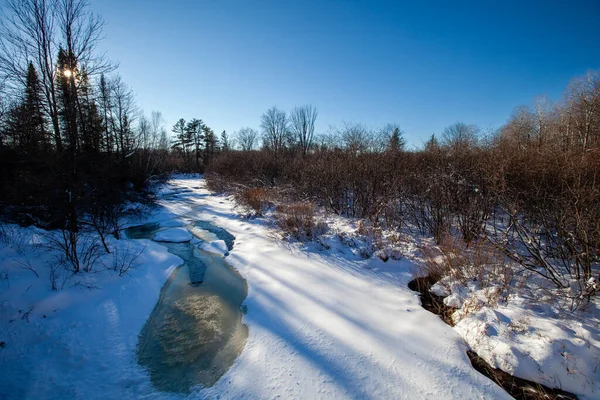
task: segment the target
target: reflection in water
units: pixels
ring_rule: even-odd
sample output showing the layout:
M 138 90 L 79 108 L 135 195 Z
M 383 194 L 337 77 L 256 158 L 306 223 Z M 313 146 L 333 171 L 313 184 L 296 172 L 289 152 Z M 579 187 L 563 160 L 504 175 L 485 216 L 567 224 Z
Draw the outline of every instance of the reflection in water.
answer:
M 237 272 L 227 265 L 222 257 L 204 252 L 189 243 L 161 243 L 168 247 L 169 251 L 181 257 L 186 262 L 174 272 L 162 289 L 160 299 L 141 332 L 138 347 L 138 361 L 149 373 L 154 386 L 161 391 L 183 393 L 189 393 L 193 386 L 200 385 L 204 387 L 211 386 L 229 369 L 243 348 L 248 333 L 247 328 L 241 321 L 242 314 L 240 307 L 247 294 L 247 287 L 245 282 Z M 130 238 L 151 238 L 160 228 L 154 224 L 131 228 L 127 232 Z M 194 277 L 200 270 L 203 277 L 201 284 L 191 285 L 190 276 Z M 211 240 L 217 235 L 200 232 L 192 232 L 198 237 L 205 240 Z

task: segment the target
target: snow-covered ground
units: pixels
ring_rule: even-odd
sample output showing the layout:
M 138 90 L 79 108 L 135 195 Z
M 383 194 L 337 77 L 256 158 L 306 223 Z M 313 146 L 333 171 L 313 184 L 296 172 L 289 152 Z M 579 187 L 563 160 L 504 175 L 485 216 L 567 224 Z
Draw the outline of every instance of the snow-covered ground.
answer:
M 570 311 L 563 303 L 562 299 L 545 289 L 545 282 L 530 273 L 525 280 L 526 271 L 522 271 L 519 279 L 529 285 L 514 285 L 506 299 L 492 300 L 500 290 L 492 286 L 480 287 L 479 282 L 471 281 L 464 284 L 450 278 L 445 278 L 432 287 L 432 291 L 441 296 L 448 296 L 443 300 L 447 305 L 459 308 L 452 316 L 456 324 L 455 329 L 478 354 L 492 366 L 503 370 L 513 375 L 576 394 L 582 398 L 600 399 L 600 311 L 597 298 L 582 310 Z
M 186 242 L 190 241 L 193 237 L 191 233 L 186 229 L 182 227 L 175 227 L 166 230 L 157 232 L 154 237 L 154 241 L 163 242 Z
M 193 220 L 206 220 L 226 229 L 237 238 L 226 260 L 246 279 L 248 285 L 247 310 L 243 320 L 250 330 L 246 346 L 230 370 L 213 387 L 192 391 L 189 398 L 347 398 L 418 399 L 510 398 L 505 392 L 473 369 L 465 353 L 466 347 L 456 331 L 420 307 L 418 296 L 407 288 L 407 282 L 412 279 L 411 262 L 406 260 L 384 262 L 377 258 L 365 259 L 332 235 L 326 238 L 327 245 L 290 243 L 278 240 L 266 219 L 241 219 L 230 199 L 212 195 L 199 178 L 179 178 L 162 188 L 160 206 L 138 223 L 157 222 L 164 226 L 176 227 Z M 37 229 L 18 229 L 20 237 L 13 245 L 0 248 L 0 272 L 9 278 L 0 280 L 0 341 L 6 342 L 0 350 L 0 398 L 62 399 L 67 398 L 178 398 L 183 395 L 156 392 L 146 373 L 137 363 L 135 353 L 139 332 L 158 299 L 160 288 L 181 260 L 167 252 L 165 247 L 152 241 L 112 240 L 110 244 L 122 254 L 143 251 L 123 278 L 115 272 L 96 270 L 67 281 L 62 290 L 51 292 L 48 276 L 52 255 L 41 246 L 32 245 L 45 240 Z M 40 277 L 25 267 L 27 261 Z M 109 266 L 111 255 L 105 257 Z

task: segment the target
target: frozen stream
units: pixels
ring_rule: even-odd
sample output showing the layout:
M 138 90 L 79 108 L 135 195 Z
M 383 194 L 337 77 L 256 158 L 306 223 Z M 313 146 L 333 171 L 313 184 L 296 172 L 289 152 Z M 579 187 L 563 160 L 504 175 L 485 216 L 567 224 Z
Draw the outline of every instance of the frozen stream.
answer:
M 247 286 L 245 280 L 225 262 L 224 257 L 201 250 L 192 242 L 177 243 L 163 242 L 169 251 L 183 259 L 185 263 L 174 271 L 163 288 L 158 302 L 140 334 L 138 348 L 138 361 L 149 373 L 152 383 L 158 390 L 166 392 L 189 393 L 193 386 L 211 387 L 229 369 L 241 351 L 248 335 L 247 327 L 242 324 L 241 306 L 247 294 Z M 223 229 L 206 222 L 200 221 L 185 227 L 202 241 L 208 242 L 219 239 L 225 241 L 229 250 L 233 247 L 234 237 Z M 128 237 L 135 239 L 152 239 L 155 233 L 165 229 L 156 224 L 148 224 L 127 229 Z

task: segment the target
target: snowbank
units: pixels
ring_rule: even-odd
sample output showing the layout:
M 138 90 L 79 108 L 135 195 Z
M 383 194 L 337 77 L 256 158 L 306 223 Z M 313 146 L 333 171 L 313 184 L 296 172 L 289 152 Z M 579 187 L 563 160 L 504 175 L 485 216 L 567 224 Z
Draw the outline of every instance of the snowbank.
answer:
M 184 221 L 180 219 L 171 219 L 173 220 L 169 220 L 161 222 L 160 225 L 162 227 L 182 227 L 188 224 Z
M 216 240 L 209 242 L 205 242 L 199 245 L 199 248 L 210 253 L 219 254 L 220 256 L 224 256 L 228 254 L 228 249 L 226 244 L 225 241 L 221 240 Z
M 172 229 L 167 229 L 156 233 L 153 240 L 161 242 L 174 242 L 172 243 L 189 242 L 193 238 L 192 234 L 185 228 L 170 228 Z
M 92 272 L 63 277 L 58 281 L 60 291 L 52 291 L 48 277 L 58 254 L 44 247 L 32 245 L 38 233 L 33 229 L 19 229 L 20 246 L 9 245 L 0 247 L 0 273 L 6 272 L 8 280 L 0 279 L 0 341 L 4 342 L 4 347 L 0 349 L 0 369 L 2 376 L 0 383 L 0 399 L 52 399 L 137 398 L 155 394 L 145 370 L 138 365 L 136 355 L 137 337 L 158 299 L 161 288 L 173 270 L 183 262 L 180 258 L 169 253 L 164 246 L 150 241 L 116 240 L 109 238 L 112 254 L 105 255 Z M 121 278 L 112 268 L 114 257 L 133 257 L 140 254 L 133 262 L 129 271 Z M 39 276 L 24 267 L 29 265 Z
M 474 280 L 464 284 L 445 278 L 432 287 L 430 291 L 445 297 L 444 304 L 458 308 L 454 315 L 455 329 L 474 351 L 494 368 L 498 368 L 515 376 L 573 393 L 581 398 L 600 399 L 600 311 L 595 303 L 586 309 L 574 312 L 557 307 L 557 299 L 543 294 L 543 281 L 533 285 L 534 278 L 528 279 L 530 285 L 511 294 L 506 301 L 500 301 L 498 305 L 493 299 L 498 291 L 494 287 L 482 288 Z

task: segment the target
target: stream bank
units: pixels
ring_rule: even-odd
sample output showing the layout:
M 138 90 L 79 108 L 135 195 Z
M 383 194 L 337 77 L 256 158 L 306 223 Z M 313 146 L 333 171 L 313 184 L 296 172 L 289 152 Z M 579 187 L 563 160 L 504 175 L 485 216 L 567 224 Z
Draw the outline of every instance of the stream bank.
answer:
M 474 369 L 493 381 L 505 390 L 517 400 L 538 400 L 542 399 L 555 400 L 563 400 L 565 399 L 574 400 L 578 399 L 576 395 L 557 389 L 547 387 L 538 383 L 513 376 L 499 369 L 494 368 L 472 350 L 468 350 L 467 354 Z M 408 287 L 412 290 L 420 294 L 421 302 L 423 308 L 438 316 L 449 325 L 453 327 L 452 315 L 457 309 L 449 306 L 443 303 L 444 297 L 436 295 L 430 291 L 431 287 L 436 283 L 436 278 L 429 276 L 425 277 L 417 277 L 408 283 Z

